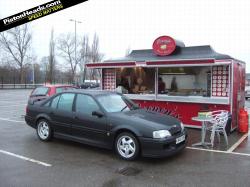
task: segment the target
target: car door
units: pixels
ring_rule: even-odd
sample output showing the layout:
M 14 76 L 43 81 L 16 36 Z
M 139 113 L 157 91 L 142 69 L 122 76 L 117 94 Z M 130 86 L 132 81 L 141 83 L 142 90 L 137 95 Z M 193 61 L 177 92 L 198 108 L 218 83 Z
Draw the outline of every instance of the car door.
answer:
M 78 94 L 76 95 L 75 106 L 75 117 L 73 121 L 72 128 L 72 135 L 78 138 L 87 143 L 96 145 L 107 146 L 109 145 L 109 137 L 107 133 L 107 121 L 105 115 L 101 117 L 96 116 L 92 115 L 93 110 L 94 111 L 101 111 L 100 107 L 92 96 L 84 94 Z
M 54 98 L 51 103 L 51 109 L 50 114 L 49 114 L 53 123 L 53 129 L 55 133 L 60 134 L 71 134 L 71 126 L 73 118 L 73 111 L 72 111 L 75 94 L 73 93 L 64 93 Z

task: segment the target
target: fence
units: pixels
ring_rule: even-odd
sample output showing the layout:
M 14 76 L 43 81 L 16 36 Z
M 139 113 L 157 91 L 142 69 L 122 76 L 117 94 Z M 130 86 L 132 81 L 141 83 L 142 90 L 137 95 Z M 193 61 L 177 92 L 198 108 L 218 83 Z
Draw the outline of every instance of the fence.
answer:
M 0 84 L 0 89 L 33 89 L 39 86 L 45 85 L 43 84 Z

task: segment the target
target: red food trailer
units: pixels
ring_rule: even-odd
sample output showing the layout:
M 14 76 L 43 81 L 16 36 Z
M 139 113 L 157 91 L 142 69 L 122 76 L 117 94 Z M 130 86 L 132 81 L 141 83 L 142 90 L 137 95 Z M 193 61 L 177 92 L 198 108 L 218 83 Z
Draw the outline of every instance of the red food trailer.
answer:
M 122 58 L 107 60 L 103 62 L 91 63 L 86 64 L 86 68 L 97 69 L 101 69 L 101 88 L 104 90 L 116 90 L 118 87 L 128 97 L 140 105 L 140 107 L 170 115 L 178 118 L 183 122 L 186 127 L 201 128 L 201 123 L 191 120 L 192 117 L 197 116 L 198 112 L 202 110 L 228 110 L 232 115 L 231 132 L 238 127 L 238 113 L 240 108 L 244 108 L 245 100 L 245 63 L 228 55 L 217 53 L 208 45 L 202 46 L 193 46 L 187 47 L 182 43 L 168 36 L 161 36 L 154 41 L 153 45 L 153 49 L 134 50 L 127 56 Z

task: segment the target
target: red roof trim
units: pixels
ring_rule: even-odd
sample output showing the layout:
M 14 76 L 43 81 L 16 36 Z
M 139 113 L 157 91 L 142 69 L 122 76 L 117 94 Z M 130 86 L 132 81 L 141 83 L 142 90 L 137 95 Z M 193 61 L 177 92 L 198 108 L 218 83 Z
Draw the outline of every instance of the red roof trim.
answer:
M 91 68 L 106 67 L 119 67 L 123 66 L 121 67 L 126 66 L 124 67 L 129 66 L 136 66 L 135 62 L 117 62 L 113 63 L 96 63 L 86 64 L 86 67 Z
M 215 60 L 213 59 L 208 59 L 204 60 L 189 60 L 173 61 L 149 61 L 145 63 L 148 65 L 170 65 L 174 64 L 172 65 L 179 64 L 210 64 L 215 62 Z
M 202 60 L 187 60 L 169 61 L 149 61 L 145 63 L 141 63 L 144 65 L 154 66 L 161 65 L 167 65 L 190 64 L 190 65 L 195 64 L 211 64 L 215 63 L 215 60 L 213 59 L 204 59 Z M 106 68 L 113 67 L 111 68 L 118 67 L 131 67 L 140 66 L 140 63 L 132 62 L 113 62 L 111 63 L 96 63 L 86 64 L 86 67 L 89 68 Z

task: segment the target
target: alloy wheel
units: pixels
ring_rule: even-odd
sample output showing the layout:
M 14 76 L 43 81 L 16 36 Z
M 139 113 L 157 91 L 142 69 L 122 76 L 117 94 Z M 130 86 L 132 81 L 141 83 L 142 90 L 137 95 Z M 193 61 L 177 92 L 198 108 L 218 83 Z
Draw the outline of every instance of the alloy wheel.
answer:
M 49 137 L 50 133 L 49 126 L 47 122 L 45 121 L 40 121 L 37 128 L 39 137 L 43 140 L 45 140 Z
M 134 138 L 132 138 L 128 136 L 125 135 L 120 137 L 119 138 L 117 142 L 117 149 L 120 155 L 125 158 L 129 159 L 129 158 L 133 157 L 136 151 L 136 145 L 133 139 Z

